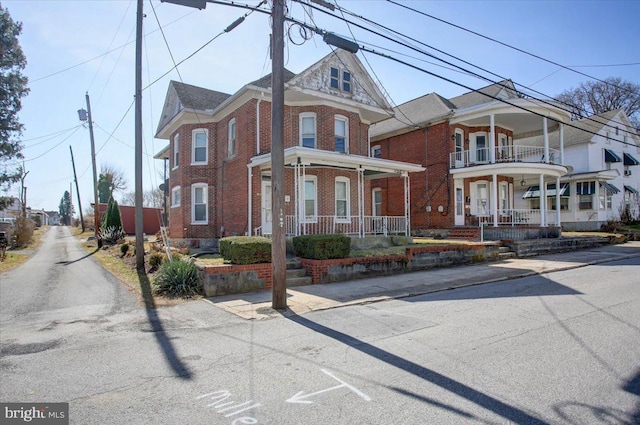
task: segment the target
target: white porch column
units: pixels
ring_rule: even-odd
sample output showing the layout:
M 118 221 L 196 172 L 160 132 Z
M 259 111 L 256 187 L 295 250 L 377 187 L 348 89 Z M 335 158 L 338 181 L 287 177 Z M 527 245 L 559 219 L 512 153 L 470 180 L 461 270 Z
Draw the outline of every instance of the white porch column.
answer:
M 252 183 L 252 167 L 249 165 L 247 165 L 248 169 L 248 193 L 247 191 L 248 197 L 248 221 L 247 226 L 248 232 L 248 236 L 253 236 L 252 221 L 252 198 L 253 194 Z
M 489 158 L 491 163 L 495 163 L 495 150 L 496 145 L 495 136 L 495 119 L 494 114 L 490 114 L 490 141 L 489 145 L 490 149 L 490 153 Z
M 410 238 L 410 181 L 409 174 L 405 172 L 403 175 L 404 180 L 405 212 L 405 235 Z
M 498 228 L 498 216 L 499 218 L 498 209 L 498 199 L 499 195 L 498 193 L 497 174 L 494 173 L 492 177 L 492 192 L 491 201 L 492 205 L 491 208 L 493 212 L 493 219 L 494 223 L 493 226 Z
M 294 228 L 295 226 L 294 235 L 299 237 L 300 233 L 299 213 L 300 207 L 299 208 L 300 201 L 300 190 L 299 185 L 300 177 L 299 179 L 300 170 L 300 166 L 298 162 L 294 166 Z
M 549 163 L 549 140 L 548 131 L 547 118 L 543 116 L 543 124 L 544 146 L 544 161 L 545 163 Z
M 546 222 L 546 211 L 547 213 L 546 204 L 546 188 L 544 180 L 544 176 L 541 174 L 539 177 L 539 181 L 540 203 L 540 227 L 546 227 L 547 223 Z
M 564 166 L 564 127 L 563 123 L 559 123 L 559 139 L 560 159 L 560 164 Z
M 357 171 L 358 181 L 358 221 L 359 237 L 363 239 L 365 235 L 364 222 L 364 169 L 360 166 Z
M 306 167 L 304 163 L 301 166 L 302 170 L 301 179 L 301 183 L 299 180 L 300 193 L 299 214 L 299 221 L 303 224 L 299 228 L 299 234 L 306 234 L 306 225 L 305 208 L 304 210 L 305 205 L 306 175 Z
M 560 177 L 556 177 L 556 182 L 556 226 L 560 227 L 561 223 L 561 219 L 560 198 Z

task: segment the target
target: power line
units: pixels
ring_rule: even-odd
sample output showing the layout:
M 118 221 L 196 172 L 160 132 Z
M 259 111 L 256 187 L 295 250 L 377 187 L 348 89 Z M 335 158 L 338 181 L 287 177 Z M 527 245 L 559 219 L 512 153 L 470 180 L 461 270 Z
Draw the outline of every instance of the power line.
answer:
M 305 3 L 301 0 L 292 0 L 303 3 L 310 7 L 330 16 L 356 26 L 366 31 L 398 44 L 459 69 L 468 74 L 491 83 L 496 84 L 508 89 L 511 89 L 501 82 L 497 82 L 490 79 L 477 73 L 447 61 L 432 54 L 410 45 L 353 22 L 343 17 L 335 15 L 315 6 Z M 367 22 L 382 28 L 392 33 L 408 39 L 474 67 L 507 81 L 508 79 L 476 65 L 408 36 L 363 17 L 338 6 L 336 6 L 339 10 L 343 10 L 352 15 Z M 575 109 L 585 112 L 587 111 L 570 104 L 558 101 L 551 96 L 542 93 L 518 83 L 522 87 L 570 107 L 572 109 L 563 108 L 558 105 L 545 100 L 528 95 L 529 98 L 566 111 L 573 114 Z M 605 125 L 608 123 L 598 121 L 593 117 L 588 117 L 584 119 L 589 119 L 601 125 Z M 625 133 L 634 134 L 634 132 L 622 129 Z M 625 126 L 625 124 L 620 122 L 614 121 L 618 124 Z
M 29 82 L 32 83 L 40 81 L 68 71 L 93 61 L 101 58 L 107 55 L 125 47 L 135 42 L 135 39 L 105 52 L 99 55 L 73 65 L 55 72 L 33 79 L 29 79 Z M 181 20 L 196 12 L 192 11 L 166 24 L 165 26 L 169 26 Z M 160 30 L 156 29 L 145 34 L 145 37 L 150 35 Z
M 589 75 L 553 61 L 508 44 L 461 26 L 454 24 L 450 22 L 402 4 L 392 0 L 385 0 L 388 2 L 422 15 L 459 29 L 509 48 L 530 56 L 543 61 L 568 70 L 589 78 L 608 85 L 611 85 L 621 90 L 626 91 L 626 89 Z

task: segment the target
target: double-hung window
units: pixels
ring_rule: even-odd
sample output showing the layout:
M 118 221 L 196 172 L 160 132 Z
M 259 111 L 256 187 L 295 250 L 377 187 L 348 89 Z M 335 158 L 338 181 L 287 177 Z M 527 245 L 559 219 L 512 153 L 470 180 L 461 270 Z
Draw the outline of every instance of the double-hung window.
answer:
M 178 167 L 179 163 L 179 134 L 174 135 L 173 146 L 173 167 L 174 169 Z
M 181 188 L 180 186 L 176 186 L 171 189 L 171 207 L 176 207 L 180 206 L 181 202 Z
M 334 135 L 335 143 L 334 148 L 335 152 L 348 153 L 348 118 L 341 116 L 335 116 L 334 130 L 335 136 Z
M 231 157 L 236 154 L 236 122 L 235 117 L 229 121 L 228 128 L 228 141 L 227 156 Z
M 300 113 L 300 142 L 301 146 L 311 148 L 316 148 L 316 113 Z
M 336 177 L 335 184 L 335 211 L 336 221 L 350 221 L 350 180 L 345 177 Z
M 191 216 L 192 220 L 192 224 L 206 224 L 208 220 L 207 207 L 207 191 L 208 187 L 206 183 L 198 183 L 192 185 L 192 191 L 191 208 L 192 212 Z
M 317 180 L 315 176 L 307 176 L 305 180 L 304 189 L 304 221 L 311 221 L 315 222 L 317 219 Z
M 192 165 L 201 164 L 207 164 L 208 139 L 208 130 L 204 129 L 197 129 L 192 132 Z
M 595 185 L 595 181 L 588 181 L 584 182 L 576 182 L 576 193 L 578 197 L 578 208 L 581 210 L 589 210 L 593 209 L 593 196 L 596 192 Z

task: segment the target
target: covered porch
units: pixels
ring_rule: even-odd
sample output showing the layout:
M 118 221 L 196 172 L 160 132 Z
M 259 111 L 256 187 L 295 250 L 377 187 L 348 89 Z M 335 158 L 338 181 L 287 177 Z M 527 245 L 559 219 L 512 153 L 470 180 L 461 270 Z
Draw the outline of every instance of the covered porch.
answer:
M 290 203 L 285 214 L 285 222 L 280 224 L 285 227 L 287 238 L 309 234 L 329 234 L 338 233 L 361 238 L 370 235 L 410 235 L 411 230 L 410 217 L 410 173 L 424 171 L 422 165 L 322 150 L 298 146 L 285 149 L 285 180 L 291 183 L 292 193 L 285 195 L 286 202 Z M 272 171 L 270 153 L 253 157 L 248 165 L 249 185 L 249 234 L 270 236 L 273 226 L 271 208 L 271 189 L 270 178 Z M 404 194 L 404 216 L 381 216 L 381 209 L 375 194 L 370 191 L 369 180 L 381 178 L 398 178 L 403 180 Z M 252 193 L 254 174 L 254 169 L 260 170 L 262 185 L 260 205 L 260 222 L 256 226 L 251 217 L 256 207 Z M 356 194 L 352 193 L 351 187 L 355 188 Z

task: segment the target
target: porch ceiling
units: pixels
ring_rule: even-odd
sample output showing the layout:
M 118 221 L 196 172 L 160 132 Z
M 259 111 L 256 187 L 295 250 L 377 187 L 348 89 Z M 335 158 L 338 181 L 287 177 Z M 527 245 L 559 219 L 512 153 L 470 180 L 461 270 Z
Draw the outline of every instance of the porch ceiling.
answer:
M 307 166 L 320 166 L 341 168 L 351 170 L 364 169 L 366 178 L 380 178 L 388 176 L 396 176 L 408 173 L 424 171 L 426 169 L 418 164 L 409 163 L 368 157 L 321 150 L 310 148 L 296 146 L 285 149 L 284 153 L 285 159 L 285 166 L 294 166 L 297 164 L 303 164 Z M 249 167 L 260 167 L 268 170 L 271 166 L 271 153 L 252 157 Z
M 511 130 L 516 134 L 538 132 L 542 131 L 543 125 L 543 119 L 535 114 L 521 113 L 514 113 L 494 114 L 494 120 L 495 126 L 505 128 Z M 490 116 L 483 116 L 470 119 L 463 119 L 457 122 L 470 127 L 490 126 Z M 548 131 L 552 132 L 558 129 L 558 124 L 553 121 L 548 121 Z

